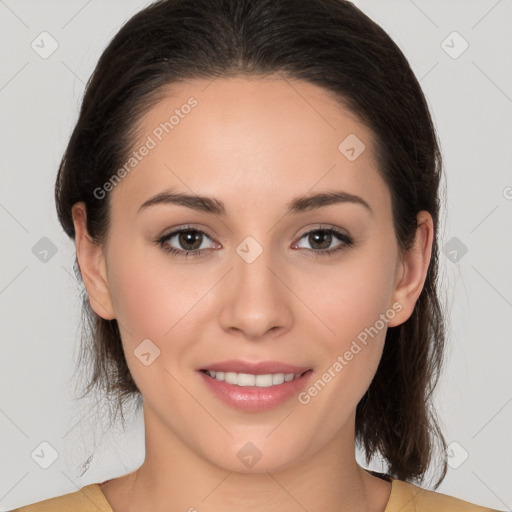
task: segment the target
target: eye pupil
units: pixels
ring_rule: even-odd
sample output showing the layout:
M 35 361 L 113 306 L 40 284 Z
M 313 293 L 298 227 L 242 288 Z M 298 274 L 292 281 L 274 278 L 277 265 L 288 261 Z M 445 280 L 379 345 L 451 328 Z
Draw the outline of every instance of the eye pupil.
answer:
M 331 244 L 332 234 L 325 231 L 315 231 L 309 235 L 309 241 L 313 247 L 314 243 L 319 243 L 321 247 L 317 247 L 320 249 L 324 249 L 328 248 Z
M 184 231 L 180 233 L 179 238 L 179 242 L 183 249 L 193 251 L 197 249 L 201 246 L 201 239 L 202 235 L 197 231 L 188 230 L 190 231 Z M 186 247 L 191 244 L 194 247 Z M 199 244 L 196 243 L 199 239 Z

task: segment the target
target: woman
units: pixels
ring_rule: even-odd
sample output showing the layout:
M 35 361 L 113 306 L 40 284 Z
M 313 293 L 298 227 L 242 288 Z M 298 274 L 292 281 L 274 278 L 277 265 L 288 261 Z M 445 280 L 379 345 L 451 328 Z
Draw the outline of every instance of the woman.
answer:
M 162 0 L 139 12 L 120 30 L 101 57 L 86 92 L 79 118 L 58 172 L 56 187 L 57 211 L 64 230 L 76 242 L 77 272 L 85 285 L 84 310 L 90 319 L 91 337 L 83 348 L 91 351 L 95 369 L 86 392 L 98 387 L 116 399 L 118 413 L 131 397 L 144 412 L 146 457 L 137 471 L 17 510 L 100 510 L 120 512 L 152 510 L 246 511 L 301 510 L 371 511 L 492 510 L 419 487 L 430 465 L 438 468 L 437 487 L 446 474 L 445 443 L 430 402 L 443 358 L 444 328 L 437 292 L 440 155 L 436 135 L 423 93 L 406 60 L 389 36 L 351 3 L 340 0 Z M 380 454 L 389 468 L 383 474 L 362 468 L 355 460 L 356 442 L 364 449 L 368 461 Z

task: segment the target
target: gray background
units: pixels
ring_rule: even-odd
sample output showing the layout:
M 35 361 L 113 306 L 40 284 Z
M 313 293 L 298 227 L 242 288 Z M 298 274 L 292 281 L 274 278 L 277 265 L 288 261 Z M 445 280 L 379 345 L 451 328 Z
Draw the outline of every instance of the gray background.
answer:
M 133 471 L 144 459 L 144 429 L 141 416 L 132 419 L 126 432 L 119 428 L 102 434 L 92 400 L 73 400 L 73 373 L 79 338 L 79 287 L 73 276 L 74 244 L 64 235 L 57 221 L 53 199 L 53 188 L 57 167 L 75 122 L 84 86 L 104 48 L 126 19 L 149 3 L 141 1 L 28 1 L 0 0 L 0 105 L 2 116 L 0 128 L 1 168 L 0 209 L 1 242 L 0 289 L 1 339 L 0 377 L 0 511 L 74 491 L 82 486 Z M 389 33 L 405 54 L 419 79 L 432 109 L 444 156 L 447 193 L 447 216 L 441 232 L 443 250 L 441 270 L 449 322 L 449 342 L 446 367 L 435 399 L 449 448 L 449 472 L 437 491 L 501 510 L 512 510 L 512 443 L 510 432 L 512 414 L 511 339 L 512 287 L 512 171 L 512 69 L 512 2 L 508 0 L 449 1 L 403 0 L 359 0 L 354 2 Z M 82 477 L 82 464 L 94 451 L 89 470 Z M 52 464 L 52 449 L 41 442 L 49 443 L 58 456 Z M 59 45 L 50 56 L 40 54 L 51 50 L 54 43 Z

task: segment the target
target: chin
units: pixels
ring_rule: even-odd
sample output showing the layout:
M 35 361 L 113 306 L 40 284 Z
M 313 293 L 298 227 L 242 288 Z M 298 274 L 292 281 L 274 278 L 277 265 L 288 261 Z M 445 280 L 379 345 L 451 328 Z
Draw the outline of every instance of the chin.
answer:
M 215 453 L 204 454 L 212 463 L 226 470 L 238 473 L 250 474 L 272 472 L 283 470 L 297 463 L 297 461 L 306 456 L 306 454 L 303 449 L 305 443 L 289 443 L 285 446 L 276 439 L 274 443 L 265 437 L 269 433 L 265 433 L 261 438 L 253 437 L 249 441 L 247 438 L 242 441 L 232 443 L 232 448 L 229 448 L 224 445 L 218 447 L 219 451 Z M 294 451 L 294 444 L 297 444 L 297 451 Z

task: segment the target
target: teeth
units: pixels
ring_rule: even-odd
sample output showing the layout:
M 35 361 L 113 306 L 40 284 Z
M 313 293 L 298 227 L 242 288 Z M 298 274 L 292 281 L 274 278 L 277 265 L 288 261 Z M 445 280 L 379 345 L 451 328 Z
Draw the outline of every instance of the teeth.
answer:
M 275 385 L 282 384 L 285 380 L 286 375 L 281 373 L 282 374 L 273 374 L 272 377 L 272 385 Z
M 258 375 L 232 372 L 213 371 L 207 370 L 208 375 L 217 380 L 244 387 L 245 386 L 268 387 L 281 384 L 284 382 L 288 382 L 298 378 L 302 375 L 301 373 L 293 374 L 294 373 L 286 374 L 282 373 Z
M 224 381 L 231 384 L 237 384 L 237 374 L 232 372 L 225 372 L 224 377 Z

